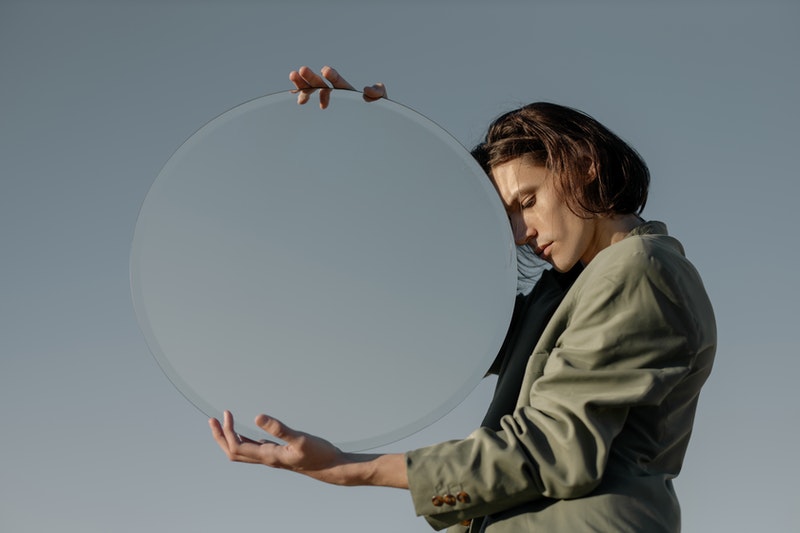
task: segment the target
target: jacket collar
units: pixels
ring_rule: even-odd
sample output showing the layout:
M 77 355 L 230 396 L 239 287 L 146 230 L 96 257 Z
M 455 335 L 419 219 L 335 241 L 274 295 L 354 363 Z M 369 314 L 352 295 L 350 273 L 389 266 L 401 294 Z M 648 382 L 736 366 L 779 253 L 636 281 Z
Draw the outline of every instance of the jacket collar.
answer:
M 644 223 L 636 227 L 629 232 L 627 236 L 646 235 L 668 235 L 667 227 L 665 223 L 658 221 L 645 221 Z

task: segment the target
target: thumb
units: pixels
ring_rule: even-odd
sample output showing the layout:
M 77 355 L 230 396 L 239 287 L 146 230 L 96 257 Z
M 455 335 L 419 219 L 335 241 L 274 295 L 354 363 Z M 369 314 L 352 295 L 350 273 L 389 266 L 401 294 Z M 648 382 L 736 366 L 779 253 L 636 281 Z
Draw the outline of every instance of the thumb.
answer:
M 383 83 L 376 83 L 375 85 L 369 86 L 364 87 L 363 92 L 363 96 L 366 101 L 373 101 L 377 100 L 381 98 L 388 98 L 386 89 Z

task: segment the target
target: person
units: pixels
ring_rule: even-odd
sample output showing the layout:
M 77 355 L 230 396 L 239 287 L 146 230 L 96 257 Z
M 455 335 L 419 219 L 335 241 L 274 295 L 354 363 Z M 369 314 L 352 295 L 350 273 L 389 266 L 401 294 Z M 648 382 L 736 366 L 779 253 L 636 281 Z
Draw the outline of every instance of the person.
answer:
M 668 235 L 665 224 L 641 218 L 649 187 L 649 171 L 639 155 L 615 134 L 583 112 L 551 103 L 532 103 L 498 117 L 473 153 L 488 175 L 506 209 L 517 245 L 528 245 L 553 267 L 542 276 L 513 323 L 495 366 L 501 367 L 498 389 L 483 425 L 464 438 L 396 454 L 347 454 L 321 438 L 294 429 L 267 415 L 258 416 L 256 424 L 285 443 L 255 442 L 236 434 L 232 413 L 225 411 L 223 422 L 210 419 L 211 434 L 230 460 L 287 469 L 337 485 L 375 485 L 409 489 L 415 510 L 436 529 L 495 533 L 531 531 L 597 532 L 679 532 L 680 509 L 672 481 L 680 472 L 692 429 L 699 393 L 711 370 L 716 348 L 716 328 L 713 310 L 698 272 L 689 262 L 679 241 Z M 320 76 L 304 67 L 290 75 L 299 93 L 298 103 L 306 103 L 315 87 L 352 88 L 334 69 L 324 68 Z M 536 316 L 544 282 L 557 279 L 549 310 Z M 372 86 L 364 98 L 386 97 L 385 86 Z

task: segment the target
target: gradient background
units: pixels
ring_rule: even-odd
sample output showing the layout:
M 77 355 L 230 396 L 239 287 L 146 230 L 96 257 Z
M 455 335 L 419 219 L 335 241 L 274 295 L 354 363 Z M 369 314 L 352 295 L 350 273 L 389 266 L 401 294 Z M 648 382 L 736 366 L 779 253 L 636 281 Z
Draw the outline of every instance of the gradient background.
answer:
M 288 71 L 302 64 L 335 66 L 356 86 L 383 80 L 391 97 L 434 119 L 468 147 L 478 140 L 488 122 L 501 112 L 532 100 L 551 100 L 583 109 L 632 142 L 652 167 L 653 186 L 645 217 L 666 221 L 703 275 L 718 314 L 720 342 L 716 367 L 703 394 L 685 468 L 676 484 L 684 509 L 684 532 L 779 532 L 800 530 L 797 482 L 800 472 L 798 424 L 798 302 L 796 217 L 800 107 L 800 6 L 795 2 L 546 2 L 436 2 L 342 1 L 338 2 L 38 1 L 0 0 L 0 404 L 3 426 L 0 448 L 0 529 L 5 532 L 63 532 L 214 531 L 231 528 L 278 531 L 430 531 L 423 519 L 415 518 L 408 493 L 391 489 L 331 487 L 280 471 L 228 462 L 210 437 L 205 417 L 183 398 L 160 371 L 138 329 L 129 293 L 129 249 L 138 209 L 162 165 L 188 136 L 211 118 L 246 100 L 289 88 Z M 430 428 L 387 448 L 396 452 L 468 434 L 481 420 L 494 383 L 486 379 L 462 405 Z

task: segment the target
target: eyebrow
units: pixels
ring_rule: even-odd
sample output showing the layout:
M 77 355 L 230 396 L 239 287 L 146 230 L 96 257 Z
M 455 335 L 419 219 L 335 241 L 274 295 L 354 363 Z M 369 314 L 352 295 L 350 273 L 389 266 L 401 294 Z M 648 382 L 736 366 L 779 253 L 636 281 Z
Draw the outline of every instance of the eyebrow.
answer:
M 497 194 L 502 203 L 505 210 L 509 212 L 516 206 L 520 205 L 519 194 L 516 194 L 512 203 L 511 204 L 507 203 L 505 199 L 502 194 Z
M 535 196 L 538 191 L 539 187 L 535 185 L 529 185 L 524 188 L 519 188 L 518 186 L 517 192 L 514 198 L 515 205 L 521 206 L 523 202 L 523 197 L 528 196 Z
M 524 186 L 520 186 L 518 182 L 517 193 L 518 198 L 525 194 L 533 194 L 537 192 L 540 187 L 538 184 L 532 184 L 528 183 Z

